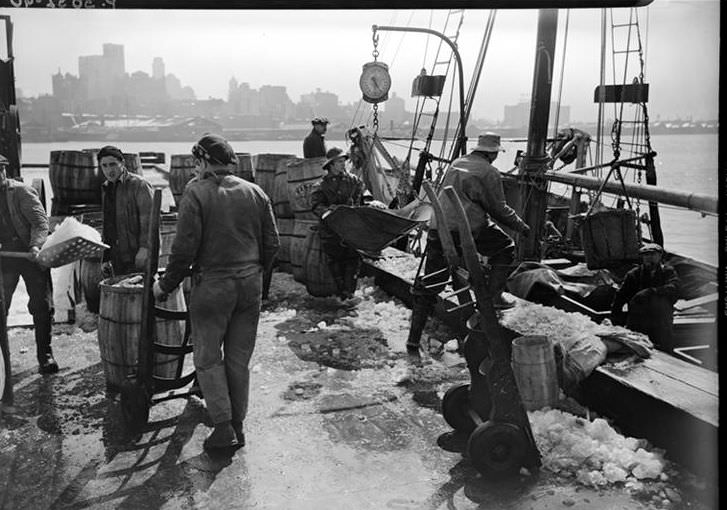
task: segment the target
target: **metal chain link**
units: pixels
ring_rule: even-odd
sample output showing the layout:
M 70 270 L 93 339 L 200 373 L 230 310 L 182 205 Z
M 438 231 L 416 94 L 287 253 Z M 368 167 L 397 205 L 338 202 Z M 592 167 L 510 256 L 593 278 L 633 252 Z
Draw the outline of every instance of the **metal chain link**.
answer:
M 372 36 L 373 48 L 372 55 L 374 59 L 374 61 L 377 61 L 377 57 L 379 56 L 379 52 L 377 48 L 379 40 L 379 36 L 378 32 L 374 30 Z
M 379 125 L 378 114 L 378 105 L 379 104 L 375 103 L 372 105 L 373 113 L 373 125 L 374 133 L 376 133 L 378 129 Z

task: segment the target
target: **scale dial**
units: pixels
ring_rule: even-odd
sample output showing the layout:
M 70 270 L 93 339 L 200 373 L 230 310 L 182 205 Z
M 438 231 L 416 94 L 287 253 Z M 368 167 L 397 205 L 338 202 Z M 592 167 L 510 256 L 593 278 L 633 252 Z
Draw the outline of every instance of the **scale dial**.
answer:
M 391 79 L 387 65 L 380 62 L 370 62 L 363 65 L 363 69 L 361 75 L 359 84 L 363 95 L 363 99 L 370 103 L 378 103 L 388 99 L 388 93 L 391 86 Z

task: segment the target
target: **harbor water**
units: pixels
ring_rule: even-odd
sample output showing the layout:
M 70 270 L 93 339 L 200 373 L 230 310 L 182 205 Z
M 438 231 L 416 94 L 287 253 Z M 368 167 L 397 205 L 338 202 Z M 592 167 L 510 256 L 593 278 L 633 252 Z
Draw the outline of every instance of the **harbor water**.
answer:
M 652 147 L 656 152 L 657 183 L 661 186 L 671 189 L 714 196 L 718 195 L 718 134 L 713 134 L 674 135 L 653 135 L 651 139 Z M 661 205 L 660 210 L 666 249 L 712 265 L 718 265 L 718 218 L 714 216 L 703 216 L 697 212 Z M 48 164 L 51 150 L 80 150 L 104 145 L 109 142 L 83 142 L 44 143 L 24 143 L 22 158 L 23 164 Z M 232 140 L 232 144 L 236 151 L 254 154 L 267 153 L 279 153 L 302 154 L 302 141 L 236 141 Z M 120 142 L 116 144 L 125 152 L 155 151 L 165 153 L 168 165 L 172 154 L 188 154 L 194 141 L 185 142 Z M 504 141 L 502 146 L 506 149 L 494 164 L 504 171 L 511 169 L 517 150 L 525 150 L 525 143 Z M 46 192 L 50 201 L 51 190 L 46 169 L 25 168 L 22 173 L 27 182 L 37 177 L 43 177 L 46 181 Z M 408 148 L 405 141 L 385 145 L 387 149 L 400 160 L 405 158 Z M 345 147 L 347 143 L 343 140 L 328 139 L 327 146 Z M 648 203 L 642 200 L 639 206 L 642 213 L 648 211 Z M 633 177 L 627 174 L 626 183 L 634 182 Z M 414 165 L 418 156 L 415 152 L 411 157 Z M 432 147 L 436 154 L 436 143 Z

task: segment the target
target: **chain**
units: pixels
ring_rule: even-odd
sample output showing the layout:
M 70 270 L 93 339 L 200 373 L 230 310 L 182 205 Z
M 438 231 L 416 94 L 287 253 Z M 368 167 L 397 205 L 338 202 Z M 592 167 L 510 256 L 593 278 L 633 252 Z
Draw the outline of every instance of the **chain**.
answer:
M 379 40 L 379 36 L 378 32 L 374 30 L 372 36 L 373 48 L 372 55 L 374 59 L 374 61 L 377 61 L 377 57 L 379 56 L 379 52 L 377 48 Z
M 375 103 L 372 105 L 373 113 L 373 125 L 374 133 L 376 133 L 378 129 L 379 125 L 378 114 L 378 105 L 379 104 Z

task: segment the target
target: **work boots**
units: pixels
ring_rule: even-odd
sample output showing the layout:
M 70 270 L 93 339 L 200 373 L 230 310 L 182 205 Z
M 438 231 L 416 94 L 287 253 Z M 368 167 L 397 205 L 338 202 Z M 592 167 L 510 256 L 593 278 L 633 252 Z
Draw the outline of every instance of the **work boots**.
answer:
M 51 345 L 51 317 L 39 314 L 33 316 L 34 329 L 35 333 L 37 360 L 39 364 L 39 372 L 43 374 L 50 374 L 57 373 L 59 369 L 58 365 L 53 356 Z
M 493 306 L 498 309 L 504 309 L 513 307 L 516 304 L 502 295 L 505 288 L 506 281 L 510 273 L 510 264 L 493 265 L 489 275 L 488 289 L 492 297 Z

